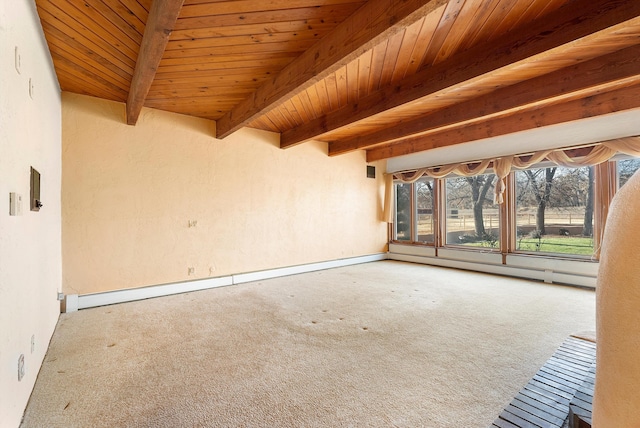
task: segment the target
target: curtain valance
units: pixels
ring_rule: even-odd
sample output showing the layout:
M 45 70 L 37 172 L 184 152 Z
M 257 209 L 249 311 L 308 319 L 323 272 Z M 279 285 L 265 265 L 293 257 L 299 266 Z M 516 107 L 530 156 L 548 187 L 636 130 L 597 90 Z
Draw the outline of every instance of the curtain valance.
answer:
M 506 156 L 468 163 L 451 164 L 437 167 L 423 168 L 412 171 L 390 174 L 386 174 L 385 187 L 385 194 L 384 217 L 386 222 L 393 222 L 393 185 L 394 179 L 406 183 L 412 183 L 423 177 L 442 178 L 450 174 L 454 174 L 465 177 L 483 174 L 491 165 L 498 179 L 494 189 L 494 202 L 500 204 L 504 203 L 505 179 L 513 169 L 526 169 L 545 160 L 550 161 L 560 166 L 571 167 L 581 167 L 595 165 L 606 161 L 618 153 L 623 153 L 636 157 L 640 157 L 640 136 L 635 136 L 606 141 L 593 145 L 589 153 L 583 156 L 571 157 L 568 152 L 573 149 L 563 149 L 539 151 L 531 154 Z

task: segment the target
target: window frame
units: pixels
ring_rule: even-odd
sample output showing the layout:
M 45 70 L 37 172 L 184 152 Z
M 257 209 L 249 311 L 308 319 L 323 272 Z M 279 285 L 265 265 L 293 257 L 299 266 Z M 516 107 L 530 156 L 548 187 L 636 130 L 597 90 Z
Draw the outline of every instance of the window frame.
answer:
M 597 181 L 596 177 L 598 174 L 597 165 L 582 167 L 568 167 L 560 166 L 551 162 L 545 161 L 522 170 L 513 171 L 509 174 L 514 176 L 512 181 L 513 191 L 513 207 L 514 213 L 511 224 L 509 226 L 512 244 L 509 253 L 517 255 L 525 255 L 535 257 L 550 257 L 568 260 L 593 260 L 599 247 L 596 230 L 596 212 L 599 211 L 599 198 L 596 186 Z M 592 254 L 588 255 L 545 251 L 539 251 L 521 250 L 517 248 L 518 235 L 517 212 L 517 186 L 516 173 L 523 172 L 529 170 L 540 170 L 551 166 L 555 167 L 571 169 L 590 168 L 594 168 L 593 179 L 593 220 L 592 238 L 593 240 L 593 249 Z
M 448 179 L 462 178 L 466 178 L 466 177 L 454 174 L 451 174 L 441 179 L 443 192 L 442 200 L 440 201 L 443 206 L 443 217 L 441 217 L 442 228 L 441 233 L 441 248 L 448 248 L 460 250 L 478 251 L 496 253 L 502 252 L 503 239 L 502 226 L 504 222 L 503 218 L 504 216 L 503 211 L 499 205 L 498 208 L 498 242 L 497 246 L 493 247 L 474 246 L 447 242 L 448 229 L 447 224 L 449 219 L 447 214 L 448 208 L 448 197 L 446 185 Z M 493 169 L 487 168 L 483 173 L 477 175 L 494 175 L 498 180 L 498 178 Z M 497 182 L 497 180 L 493 185 L 494 189 Z
M 417 219 L 417 189 L 415 183 L 411 183 L 410 201 L 411 207 L 411 240 L 396 240 L 396 225 L 391 225 L 389 243 L 410 246 L 433 247 L 437 257 L 439 249 L 446 249 L 484 253 L 501 253 L 505 264 L 507 256 L 540 257 L 550 259 L 598 262 L 599 258 L 601 241 L 611 201 L 618 189 L 618 161 L 635 158 L 623 155 L 617 155 L 607 161 L 594 166 L 594 190 L 593 201 L 594 205 L 593 232 L 594 250 L 592 255 L 569 254 L 563 253 L 522 251 L 517 249 L 516 183 L 515 170 L 511 171 L 505 179 L 504 203 L 499 206 L 499 244 L 496 248 L 482 247 L 446 243 L 447 225 L 447 210 L 446 179 L 459 176 L 452 174 L 443 178 L 429 178 L 433 184 L 433 242 L 418 242 Z M 399 180 L 394 180 L 394 223 L 397 223 L 397 207 L 396 184 L 410 184 L 403 183 Z M 529 167 L 529 169 L 543 168 L 553 163 L 546 161 Z M 489 167 L 483 174 L 491 174 L 495 172 Z

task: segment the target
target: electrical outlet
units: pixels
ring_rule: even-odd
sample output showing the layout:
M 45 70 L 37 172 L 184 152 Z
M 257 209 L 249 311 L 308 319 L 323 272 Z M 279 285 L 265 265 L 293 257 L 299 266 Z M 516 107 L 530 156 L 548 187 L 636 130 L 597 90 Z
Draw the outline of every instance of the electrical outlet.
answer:
M 29 78 L 29 95 L 31 99 L 34 99 L 35 94 L 35 90 L 33 80 L 32 78 Z
M 197 225 L 197 220 L 189 220 L 188 225 L 189 228 L 196 227 Z
M 195 271 L 195 268 L 193 267 L 188 267 L 188 275 L 194 275 Z
M 35 350 L 35 335 L 32 335 L 31 338 L 31 353 L 33 354 Z
M 19 356 L 18 363 L 18 381 L 21 381 L 22 379 L 25 375 L 25 369 L 24 354 L 22 354 Z

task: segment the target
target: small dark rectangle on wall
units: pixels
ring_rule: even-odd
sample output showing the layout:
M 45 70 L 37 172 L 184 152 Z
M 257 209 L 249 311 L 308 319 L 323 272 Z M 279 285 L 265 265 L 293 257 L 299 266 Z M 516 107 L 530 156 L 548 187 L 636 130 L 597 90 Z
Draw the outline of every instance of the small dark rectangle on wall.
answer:
M 367 166 L 367 178 L 374 178 L 376 177 L 375 166 Z
M 40 187 L 41 177 L 39 172 L 32 167 L 31 166 L 30 183 L 30 207 L 31 211 L 39 211 L 42 204 L 40 198 Z

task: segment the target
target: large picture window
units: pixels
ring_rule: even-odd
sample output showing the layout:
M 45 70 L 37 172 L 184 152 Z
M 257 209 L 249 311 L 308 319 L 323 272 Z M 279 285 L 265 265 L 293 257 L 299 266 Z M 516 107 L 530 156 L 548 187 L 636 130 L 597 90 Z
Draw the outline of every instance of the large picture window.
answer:
M 593 229 L 594 207 L 594 167 L 570 168 L 558 166 L 525 170 L 516 172 L 516 251 L 533 252 L 560 253 L 576 255 L 592 255 L 594 250 Z
M 434 242 L 434 191 L 434 180 L 429 178 L 423 178 L 413 183 L 396 183 L 395 187 L 396 203 L 396 212 L 394 234 L 394 240 L 404 242 L 415 242 L 431 244 Z
M 412 241 L 412 233 L 411 229 L 412 219 L 411 211 L 412 201 L 412 184 L 398 183 L 396 186 L 396 202 L 395 231 L 395 240 L 402 241 Z
M 434 243 L 434 183 L 433 179 L 422 178 L 415 183 L 416 199 L 416 219 L 417 241 L 424 243 Z
M 500 232 L 499 207 L 493 202 L 494 188 L 497 177 L 493 174 L 484 174 L 470 177 L 455 177 L 446 179 L 446 244 L 481 247 L 498 248 Z
M 427 244 L 436 247 L 430 254 L 440 258 L 439 248 L 449 247 L 441 252 L 444 258 L 450 256 L 457 247 L 489 254 L 468 256 L 475 260 L 498 260 L 496 253 L 502 254 L 502 263 L 507 263 L 509 254 L 517 254 L 516 261 L 527 255 L 597 260 L 609 204 L 617 191 L 640 169 L 640 136 L 607 141 L 594 145 L 564 149 L 544 150 L 532 153 L 499 157 L 470 162 L 423 168 L 394 173 L 395 187 L 395 214 L 385 208 L 385 219 L 395 219 L 393 241 L 408 244 Z

